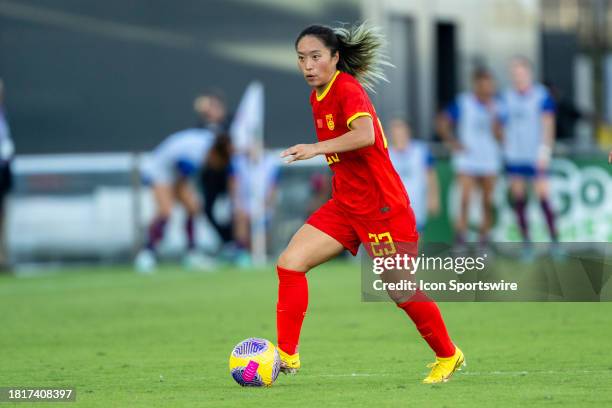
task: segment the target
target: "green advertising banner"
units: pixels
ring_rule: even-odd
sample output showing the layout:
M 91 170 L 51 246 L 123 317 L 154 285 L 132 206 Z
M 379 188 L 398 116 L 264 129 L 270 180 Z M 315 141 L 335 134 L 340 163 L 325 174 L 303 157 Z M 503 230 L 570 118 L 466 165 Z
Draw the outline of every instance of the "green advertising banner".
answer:
M 599 157 L 587 159 L 570 159 L 560 158 L 553 161 L 550 173 L 550 195 L 552 204 L 556 214 L 560 239 L 563 242 L 612 242 L 612 165 L 608 164 L 605 158 Z M 438 160 L 436 167 L 440 185 L 442 211 L 436 216 L 430 216 L 422 237 L 422 242 L 452 242 L 454 236 L 453 227 L 454 220 L 459 210 L 459 189 L 455 182 L 453 171 L 449 160 Z M 507 179 L 503 175 L 498 178 L 494 199 L 496 213 L 494 227 L 491 234 L 492 242 L 520 242 L 520 234 L 508 197 Z M 549 241 L 546 225 L 533 191 L 530 191 L 528 214 L 533 242 L 545 242 Z M 469 213 L 469 240 L 476 241 L 482 212 L 480 202 L 480 192 L 476 191 L 472 198 Z

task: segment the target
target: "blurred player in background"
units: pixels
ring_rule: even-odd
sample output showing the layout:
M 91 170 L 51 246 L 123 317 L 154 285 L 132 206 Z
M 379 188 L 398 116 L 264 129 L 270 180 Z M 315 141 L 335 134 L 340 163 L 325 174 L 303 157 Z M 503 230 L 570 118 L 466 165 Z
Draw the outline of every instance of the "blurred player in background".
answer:
M 224 93 L 219 90 L 211 90 L 197 97 L 194 102 L 194 108 L 199 118 L 198 127 L 210 130 L 218 136 L 209 154 L 209 158 L 205 162 L 200 177 L 200 186 L 204 196 L 204 212 L 221 239 L 221 252 L 232 252 L 234 222 L 231 215 L 222 220 L 217 219 L 214 209 L 217 202 L 224 203 L 225 198 L 230 199 L 232 184 L 232 159 L 234 150 L 229 132 L 231 120 L 231 115 L 228 114 Z
M 198 123 L 196 127 L 206 129 L 216 134 L 228 132 L 231 119 L 227 111 L 224 94 L 218 90 L 212 90 L 195 98 L 194 105 L 194 109 L 198 116 Z
M 328 201 L 332 196 L 331 176 L 326 172 L 315 172 L 310 179 L 310 200 L 306 208 L 306 217 L 308 217 L 315 211 Z
M 141 272 L 151 272 L 156 266 L 156 246 L 163 238 L 166 225 L 174 207 L 175 201 L 179 201 L 188 213 L 185 224 L 185 232 L 187 239 L 188 252 L 184 260 L 185 266 L 189 268 L 206 268 L 206 261 L 196 248 L 195 233 L 195 220 L 200 211 L 200 207 L 197 195 L 191 184 L 191 180 L 199 171 L 215 139 L 214 134 L 209 130 L 198 128 L 192 128 L 175 133 L 166 138 L 151 154 L 143 166 L 143 179 L 145 183 L 151 186 L 156 206 L 156 214 L 149 227 L 146 246 L 137 256 L 135 262 L 136 269 Z
M 455 224 L 456 232 L 455 242 L 458 249 L 464 249 L 469 219 L 469 207 L 474 188 L 480 188 L 482 201 L 482 217 L 479 242 L 483 251 L 489 244 L 489 234 L 493 221 L 493 196 L 497 178 L 502 162 L 500 145 L 501 133 L 500 125 L 501 115 L 499 103 L 495 98 L 495 82 L 489 71 L 483 68 L 477 68 L 472 75 L 472 91 L 460 94 L 440 117 L 438 124 L 438 132 L 452 152 L 452 164 L 461 193 L 459 216 Z
M 371 89 L 376 80 L 384 78 L 380 65 L 387 61 L 380 51 L 383 39 L 377 32 L 364 25 L 333 29 L 325 26 L 316 25 L 305 28 L 299 35 L 295 43 L 300 70 L 312 91 L 310 97 L 318 143 L 294 145 L 281 154 L 290 162 L 309 159 L 324 154 L 333 174 L 333 197 L 313 214 L 296 233 L 278 260 L 277 270 L 279 279 L 277 314 L 278 345 L 281 357 L 281 370 L 289 374 L 301 367 L 298 351 L 299 337 L 308 302 L 307 272 L 341 253 L 346 248 L 355 256 L 361 243 L 372 256 L 383 256 L 398 253 L 398 247 L 404 246 L 412 256 L 416 255 L 418 236 L 415 218 L 405 189 L 390 160 L 383 129 L 364 87 Z M 394 291 L 388 290 L 388 294 L 413 321 L 421 335 L 435 353 L 436 360 L 429 375 L 424 379 L 424 383 L 440 383 L 446 381 L 464 362 L 463 354 L 451 341 L 437 305 L 420 292 Z
M 231 192 L 234 184 L 232 181 L 232 147 L 231 140 L 228 134 L 222 133 L 217 136 L 214 143 L 209 152 L 200 176 L 200 183 L 204 199 L 204 212 L 212 225 L 218 234 L 223 246 L 230 244 L 233 240 L 233 224 L 231 215 L 221 219 L 215 213 L 215 203 L 222 201 L 225 197 L 229 208 L 232 205 L 228 204 L 232 194 Z
M 524 243 L 523 258 L 527 262 L 534 257 L 526 211 L 528 200 L 528 184 L 532 182 L 548 227 L 550 238 L 553 243 L 552 252 L 553 256 L 560 255 L 554 214 L 550 204 L 548 172 L 554 145 L 555 123 L 555 106 L 551 97 L 543 85 L 534 82 L 531 62 L 525 58 L 517 57 L 510 62 L 510 70 L 513 87 L 503 93 L 503 105 L 505 113 L 504 140 L 504 152 L 512 202 Z
M 251 232 L 253 217 L 257 215 L 257 196 L 262 195 L 264 204 L 263 212 L 264 224 L 269 225 L 272 219 L 277 196 L 277 189 L 280 172 L 280 161 L 276 155 L 267 153 L 263 150 L 263 146 L 255 144 L 245 153 L 235 155 L 232 164 L 235 187 L 233 199 L 234 219 L 234 237 L 238 248 L 235 256 L 235 260 L 239 266 L 245 267 L 250 266 Z M 261 190 L 256 192 L 255 188 Z
M 5 207 L 6 198 L 13 185 L 13 178 L 11 166 L 15 150 L 6 116 L 4 105 L 4 83 L 0 78 L 0 272 L 8 268 L 9 259 L 7 251 L 5 228 L 5 218 L 6 214 Z
M 410 199 L 410 203 L 416 216 L 417 230 L 421 233 L 425 226 L 428 214 L 437 215 L 440 210 L 440 199 L 438 178 L 434 165 L 435 161 L 428 146 L 425 142 L 413 139 L 411 128 L 405 120 L 400 118 L 395 118 L 390 123 L 390 133 L 393 145 L 389 152 L 392 163 L 399 175 Z

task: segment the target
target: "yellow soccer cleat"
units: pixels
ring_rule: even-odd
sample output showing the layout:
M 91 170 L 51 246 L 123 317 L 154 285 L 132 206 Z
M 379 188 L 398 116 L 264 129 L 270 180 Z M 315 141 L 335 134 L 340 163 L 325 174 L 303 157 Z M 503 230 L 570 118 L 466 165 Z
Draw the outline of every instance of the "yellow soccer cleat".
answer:
M 436 362 L 429 364 L 427 368 L 431 368 L 431 372 L 422 382 L 426 384 L 434 384 L 448 381 L 454 372 L 460 370 L 462 366 L 465 366 L 465 358 L 463 352 L 456 346 L 456 352 L 452 357 L 444 358 L 436 357 Z
M 285 374 L 289 374 L 293 375 L 297 373 L 301 366 L 300 362 L 299 353 L 296 353 L 292 355 L 289 355 L 279 348 L 277 348 L 281 359 L 280 371 Z

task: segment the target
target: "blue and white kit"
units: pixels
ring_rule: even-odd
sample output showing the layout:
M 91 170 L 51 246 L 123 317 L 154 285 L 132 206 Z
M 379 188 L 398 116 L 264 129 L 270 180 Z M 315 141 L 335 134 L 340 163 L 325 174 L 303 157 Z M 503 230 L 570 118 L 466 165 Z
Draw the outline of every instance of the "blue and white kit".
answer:
M 462 93 L 456 99 L 454 103 L 450 105 L 446 112 L 455 125 L 458 140 L 464 150 L 453 153 L 452 162 L 455 172 L 475 176 L 495 175 L 499 172 L 502 162 L 500 146 L 494 135 L 494 125 L 496 121 L 501 119 L 501 110 L 499 101 L 495 100 L 486 105 L 479 101 L 473 93 Z
M 147 157 L 143 166 L 143 179 L 148 184 L 173 184 L 177 179 L 191 177 L 200 169 L 204 162 L 205 158 L 213 144 L 215 139 L 214 133 L 205 129 L 193 128 L 177 132 L 171 135 L 167 138 Z
M 411 205 L 415 215 L 418 230 L 422 230 L 427 220 L 427 202 L 428 190 L 427 179 L 428 171 L 434 166 L 434 159 L 427 144 L 419 140 L 411 140 L 408 146 L 404 149 L 400 150 L 393 148 L 389 150 L 391 161 L 408 193 Z
M 514 89 L 510 89 L 504 92 L 502 99 L 503 105 L 503 121 L 505 125 L 504 154 L 507 172 L 511 174 L 521 174 L 525 176 L 535 176 L 535 170 L 542 143 L 542 114 L 555 112 L 555 104 L 545 87 L 539 84 L 535 84 L 526 93 L 521 93 Z

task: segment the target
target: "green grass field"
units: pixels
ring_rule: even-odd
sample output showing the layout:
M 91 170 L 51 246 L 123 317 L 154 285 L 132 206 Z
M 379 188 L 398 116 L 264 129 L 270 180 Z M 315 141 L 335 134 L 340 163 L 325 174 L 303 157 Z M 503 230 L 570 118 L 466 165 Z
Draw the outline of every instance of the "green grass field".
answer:
M 358 265 L 334 263 L 310 272 L 310 305 L 301 340 L 302 371 L 294 378 L 281 375 L 272 389 L 240 388 L 230 377 L 227 365 L 230 351 L 237 342 L 254 335 L 275 341 L 276 276 L 271 270 L 240 271 L 227 269 L 207 274 L 186 272 L 168 266 L 153 276 L 138 276 L 126 268 L 74 270 L 31 277 L 0 277 L 0 386 L 72 386 L 77 388 L 77 402 L 52 406 L 87 407 L 308 406 L 508 407 L 555 406 L 612 406 L 612 303 L 446 303 L 440 305 L 453 337 L 466 353 L 468 366 L 445 385 L 427 386 L 420 384 L 432 355 L 402 311 L 387 303 L 361 303 Z

